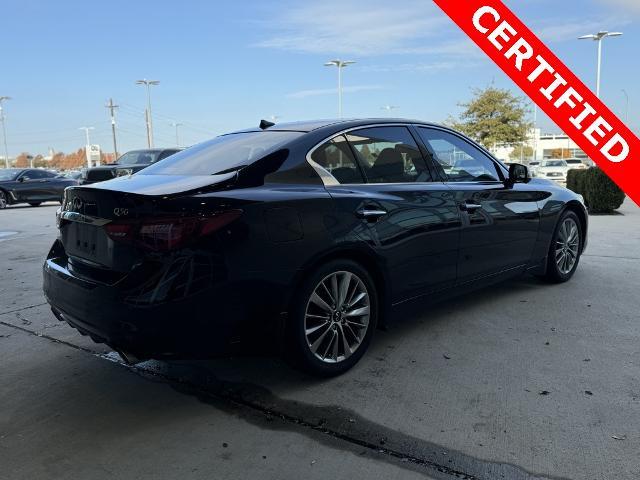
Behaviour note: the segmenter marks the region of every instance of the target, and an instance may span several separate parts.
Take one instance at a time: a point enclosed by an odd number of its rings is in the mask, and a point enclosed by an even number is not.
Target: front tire
[[[549,250],[547,261],[547,271],[543,278],[547,281],[553,283],[560,283],[568,281],[574,274],[578,266],[582,250],[583,242],[583,235],[580,222],[576,214],[571,211],[565,211],[561,216],[556,226]]]
[[[0,190],[0,209],[4,209],[7,207],[8,203],[7,197],[6,193],[2,190]]]
[[[344,373],[356,364],[364,354],[370,343],[376,328],[379,308],[379,303],[374,282],[368,272],[358,263],[348,260],[335,260],[329,262],[316,270],[308,277],[294,298],[287,329],[287,344],[291,346],[289,358],[293,365],[315,375],[328,377]]]

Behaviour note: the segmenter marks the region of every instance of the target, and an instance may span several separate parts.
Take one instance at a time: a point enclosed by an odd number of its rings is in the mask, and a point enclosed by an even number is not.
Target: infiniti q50
[[[148,358],[202,358],[253,345],[274,346],[297,366],[319,375],[336,375],[352,367],[365,352],[378,325],[387,322],[398,305],[455,294],[528,272],[552,282],[565,282],[573,276],[586,245],[588,218],[580,196],[546,179],[530,178],[526,167],[516,164],[506,167],[483,148],[450,128],[400,118],[302,122],[276,125],[262,121],[259,127],[223,135],[178,153],[135,174],[92,185],[69,187],[57,216],[59,234],[44,263],[44,293],[56,316],[95,340],[107,344],[131,361]]]

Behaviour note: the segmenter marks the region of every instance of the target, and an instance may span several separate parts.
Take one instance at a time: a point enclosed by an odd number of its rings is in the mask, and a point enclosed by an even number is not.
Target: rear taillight
[[[168,251],[182,247],[202,237],[215,232],[238,218],[242,215],[242,210],[229,210],[205,217],[189,217],[153,218],[137,221],[115,221],[104,226],[108,236],[116,242],[132,244],[152,251]]]

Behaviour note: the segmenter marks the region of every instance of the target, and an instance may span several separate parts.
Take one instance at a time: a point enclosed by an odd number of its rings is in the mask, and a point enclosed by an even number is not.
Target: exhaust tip
[[[140,363],[146,360],[146,359],[138,357],[130,352],[126,352],[121,350],[116,350],[116,351],[123,361],[129,365],[136,365],[134,364]]]

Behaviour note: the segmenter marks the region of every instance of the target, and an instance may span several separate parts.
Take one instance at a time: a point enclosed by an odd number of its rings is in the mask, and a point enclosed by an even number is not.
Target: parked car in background
[[[528,165],[529,171],[531,176],[534,177],[536,176],[536,171],[539,166],[540,166],[541,162],[537,160],[531,160]]]
[[[40,169],[21,169],[11,168],[9,169],[0,169],[0,209],[4,209],[8,205],[23,203],[27,203],[33,206],[39,206],[42,202],[49,201],[62,201],[63,194],[66,187],[78,185],[78,181],[73,179],[66,178],[51,171]]]
[[[565,160],[557,159],[550,160],[544,160],[536,170],[536,176],[539,177],[549,179],[561,184],[566,184],[567,173],[570,168]]]
[[[336,375],[349,369],[364,354],[379,322],[387,321],[392,308],[418,299],[447,297],[528,272],[557,283],[571,279],[586,244],[588,217],[580,196],[550,181],[529,178],[526,166],[513,164],[509,169],[469,138],[446,127],[402,119],[364,119],[273,124],[261,121],[261,127],[219,136],[152,165],[137,174],[68,189],[58,216],[59,234],[44,264],[44,294],[56,316],[98,342],[107,343],[126,359],[205,357],[240,348],[281,351],[297,366],[320,375]]]
[[[70,170],[62,173],[61,174],[63,177],[72,179],[77,180],[79,181],[84,171],[80,170]]]
[[[581,159],[577,158],[569,158],[564,160],[566,161],[566,162],[569,167],[569,169],[580,169],[580,170],[588,168],[586,164]]]
[[[129,151],[118,158],[116,162],[106,165],[90,168],[84,170],[80,180],[80,184],[90,184],[112,179],[119,176],[128,175],[135,173],[151,165],[180,151],[180,148],[167,148],[163,149],[149,149]]]

